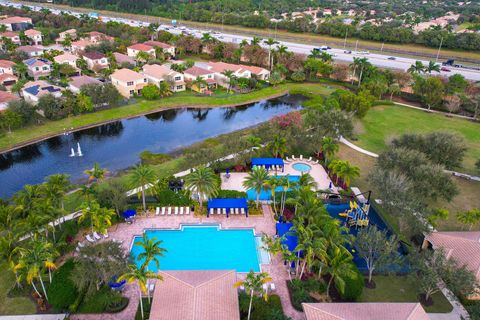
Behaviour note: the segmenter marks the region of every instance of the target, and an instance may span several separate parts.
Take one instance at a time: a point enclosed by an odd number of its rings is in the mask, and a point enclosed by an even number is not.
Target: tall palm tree
[[[272,281],[271,277],[265,272],[260,273],[256,274],[251,270],[246,276],[245,280],[236,282],[234,285],[237,288],[243,286],[246,292],[250,294],[250,300],[248,312],[247,320],[250,320],[253,297],[255,293],[263,293],[263,297],[267,302],[268,296],[267,292],[263,290],[263,285],[267,283]]]
[[[143,248],[143,252],[137,255],[137,260],[146,259],[142,265],[142,269],[144,266],[148,271],[148,265],[153,261],[158,269],[160,269],[160,263],[159,258],[164,256],[167,251],[165,248],[161,247],[163,241],[159,240],[155,237],[149,239],[145,233],[144,233],[141,241],[135,242],[135,245],[138,245]]]
[[[163,97],[171,96],[173,93],[172,94],[170,83],[169,85],[168,81],[161,81],[159,85],[159,91],[160,95],[163,99]]]
[[[207,81],[199,76],[197,76],[195,80],[192,81],[192,86],[196,86],[198,89],[200,93],[203,88],[208,88],[208,84]]]
[[[316,49],[312,49],[308,57],[309,58],[317,59],[320,58],[321,54],[320,55],[320,50]]]
[[[150,54],[144,51],[139,51],[136,56],[136,60],[145,63],[149,61],[152,57]]]
[[[321,148],[323,152],[325,160],[325,164],[328,164],[330,158],[334,156],[338,151],[339,150],[339,146],[333,138],[329,137],[323,137],[321,144]]]
[[[261,39],[259,37],[253,36],[252,40],[250,42],[251,45],[256,46],[260,44]]]
[[[108,235],[108,229],[112,224],[112,217],[116,214],[114,209],[100,207],[97,211],[93,216],[93,221],[94,231],[98,232],[104,235]]]
[[[89,176],[89,180],[91,181],[95,180],[96,181],[102,181],[105,177],[106,174],[108,174],[108,170],[104,168],[101,168],[98,162],[95,162],[92,168],[92,169],[85,170],[84,173],[88,175]]]
[[[62,209],[64,209],[64,197],[70,186],[69,176],[65,174],[56,174],[50,176],[46,178],[46,183],[47,193],[53,198],[54,204],[58,201]]]
[[[153,272],[149,271],[142,267],[140,268],[135,264],[129,264],[129,270],[124,274],[119,277],[118,280],[119,281],[127,280],[128,283],[131,283],[137,281],[139,289],[139,295],[141,310],[142,319],[144,319],[144,311],[142,297],[142,293],[144,294],[148,293],[147,285],[148,279],[154,279],[163,280],[162,276]]]
[[[234,72],[231,70],[226,70],[222,72],[222,76],[223,74],[228,80],[228,86],[227,91],[230,92],[231,92],[231,89],[234,76]]]
[[[351,181],[356,178],[360,176],[360,171],[359,167],[352,165],[347,161],[343,161],[342,167],[341,168],[340,175],[346,186],[350,185]]]
[[[320,55],[320,59],[324,62],[331,62],[332,60],[332,55],[324,51],[321,51]]]
[[[268,61],[269,69],[270,71],[272,68],[272,46],[279,43],[279,42],[272,38],[269,38],[263,42],[269,47],[268,53],[269,53],[268,57]]]
[[[256,207],[258,208],[259,207],[260,197],[261,192],[264,188],[268,179],[268,172],[264,168],[256,166],[252,170],[249,174],[244,180],[243,182],[243,186],[247,189],[254,189],[256,194]]]
[[[272,177],[271,177],[265,181],[265,189],[266,189],[270,190],[272,198],[273,204],[274,215],[276,216],[277,215],[276,196],[276,190],[280,185],[280,179],[274,176]]]
[[[352,256],[348,250],[340,246],[336,246],[332,251],[328,259],[327,273],[330,275],[330,278],[327,285],[327,296],[329,296],[331,284],[334,282],[341,293],[343,293],[345,289],[345,278],[353,275],[354,272],[351,261],[352,261]]]
[[[146,205],[145,192],[148,188],[147,187],[152,184],[157,180],[157,176],[151,167],[141,164],[136,166],[135,166],[131,172],[130,181],[129,181],[132,188],[137,188],[137,192],[141,193],[143,206],[143,210],[146,211]]]
[[[201,166],[197,168],[185,178],[185,184],[186,188],[197,194],[200,207],[200,210],[203,210],[203,200],[210,197],[214,196],[218,193],[219,187],[219,182],[218,178],[215,173],[210,167]]]
[[[80,207],[81,214],[76,222],[81,223],[86,220],[90,222],[90,224],[92,235],[95,230],[94,229],[95,216],[98,212],[100,208],[100,206],[94,199],[93,201],[81,203],[83,204]]]
[[[205,44],[210,42],[213,41],[213,37],[209,34],[211,33],[203,33],[201,39],[202,44]]]
[[[407,71],[412,74],[420,74],[424,72],[426,67],[424,65],[421,61],[415,61],[415,63],[410,66]]]
[[[28,68],[25,63],[22,62],[18,62],[20,63],[15,64],[14,69],[16,73],[17,74],[18,74],[20,79],[23,80],[27,79],[26,78],[27,72],[28,72]]]
[[[25,185],[22,190],[16,193],[13,197],[14,203],[21,208],[21,217],[25,217],[28,216],[30,211],[32,211],[34,205],[36,200],[41,196],[41,189],[40,185]]]
[[[429,61],[428,65],[425,67],[425,71],[429,73],[431,75],[433,71],[440,72],[440,65],[438,64],[433,61]]]
[[[267,147],[270,151],[273,156],[283,158],[285,154],[286,150],[286,140],[285,138],[280,136],[281,135],[275,135],[272,141],[268,143]]]
[[[303,172],[300,176],[298,182],[298,187],[301,188],[306,188],[310,189],[318,187],[317,186],[317,184],[313,177],[308,173]]]
[[[253,135],[250,135],[246,137],[246,143],[248,144],[248,148],[253,150],[252,151],[257,155],[258,155],[260,151],[262,146],[261,142],[261,138],[257,137]]]
[[[87,203],[90,202],[95,195],[97,191],[96,188],[96,184],[93,184],[89,185],[82,185],[80,189],[80,193]]]

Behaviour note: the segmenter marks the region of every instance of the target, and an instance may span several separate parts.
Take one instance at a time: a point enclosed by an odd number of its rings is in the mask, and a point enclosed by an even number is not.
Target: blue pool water
[[[292,165],[292,168],[298,171],[303,173],[308,172],[311,170],[311,166],[307,164],[303,163],[296,163]]]
[[[260,200],[271,200],[271,191],[262,190],[260,193]],[[246,191],[248,200],[256,200],[257,195],[254,189],[251,189]],[[288,176],[290,181],[294,182],[298,182],[300,178],[300,176]],[[282,192],[284,188],[280,187],[276,187],[276,192]],[[283,176],[274,176],[277,178],[281,178]]]
[[[259,262],[257,251],[256,238],[252,229],[222,230],[217,226],[184,226],[179,230],[146,230],[147,237],[151,238],[155,237],[159,240],[163,240],[163,247],[168,251],[165,256],[160,258],[160,270],[230,270],[234,269],[238,272],[260,271]],[[134,243],[141,240],[141,237],[136,237],[130,254],[135,260],[135,262],[139,267],[145,260],[137,260],[136,257],[143,251],[141,247]],[[154,262],[151,262],[148,266],[148,270],[157,272],[158,270]]]

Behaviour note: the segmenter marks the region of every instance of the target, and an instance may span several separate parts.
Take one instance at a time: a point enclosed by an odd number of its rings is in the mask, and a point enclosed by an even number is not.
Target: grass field
[[[0,274],[0,315],[12,315],[31,314],[36,312],[36,307],[32,300],[26,297],[22,297],[10,298],[7,295],[11,288],[15,287],[15,277],[13,273],[9,271],[6,263],[1,263],[0,268],[2,271]]]
[[[373,279],[376,284],[376,288],[372,289],[364,288],[363,293],[357,302],[418,302],[418,296],[417,285],[414,279],[402,276],[374,276]],[[453,308],[444,295],[440,291],[432,296],[433,301],[433,305],[423,308],[429,313],[449,313]]]
[[[188,91],[175,94],[169,97],[153,101],[140,100],[136,103],[124,106],[76,116],[72,116],[58,121],[49,121],[43,125],[23,128],[4,135],[0,139],[0,151],[5,150],[11,147],[39,139],[62,133],[65,128],[80,128],[105,122],[143,114],[167,108],[187,106],[192,107],[217,107],[250,103],[276,96],[286,93],[290,91],[320,94],[327,94],[334,90],[319,84],[300,84],[288,83],[273,87],[269,87],[249,93],[217,96],[197,96]]]
[[[372,108],[363,119],[356,124],[356,130],[358,141],[353,142],[363,148],[373,152],[382,152],[391,139],[405,133],[427,133],[437,131],[445,131],[455,133],[460,135],[465,139],[467,150],[461,171],[472,173],[478,173],[474,165],[477,160],[480,159],[480,124],[458,118],[451,118],[440,114],[436,114],[401,106],[396,105],[394,106],[377,106]]]

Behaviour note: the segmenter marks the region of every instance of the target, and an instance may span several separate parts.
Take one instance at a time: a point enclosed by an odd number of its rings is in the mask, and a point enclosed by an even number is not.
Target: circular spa
[[[305,163],[294,163],[291,167],[297,171],[304,173],[309,172],[312,168],[311,166]]]

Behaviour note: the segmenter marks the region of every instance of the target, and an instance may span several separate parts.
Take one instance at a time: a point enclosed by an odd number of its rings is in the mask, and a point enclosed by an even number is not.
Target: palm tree
[[[345,161],[344,160],[340,173],[340,175],[346,186],[350,185],[351,181],[356,178],[360,176],[360,171],[359,167],[354,166],[349,163],[351,162]]]
[[[139,51],[136,56],[136,58],[137,60],[145,63],[150,60],[151,56],[150,54],[144,51]]]
[[[202,92],[202,89],[207,87],[208,85],[207,81],[199,76],[197,76],[195,80],[192,81],[192,86],[196,86],[198,88],[199,92]]]
[[[197,193],[200,209],[203,210],[203,200],[210,197],[214,196],[218,193],[219,187],[219,182],[218,178],[213,170],[209,167],[201,166],[196,169],[185,178],[185,184],[186,188],[196,193]]]
[[[354,275],[354,270],[351,263],[352,259],[352,256],[348,250],[343,247],[336,246],[333,250],[329,256],[328,261],[327,272],[330,276],[327,286],[327,297],[330,293],[330,288],[333,281],[341,293],[343,293],[345,289],[345,278]]]
[[[261,40],[259,37],[253,36],[253,37],[250,43],[251,45],[255,46],[259,45],[259,44]]]
[[[256,207],[258,208],[259,204],[261,191],[263,190],[265,186],[268,179],[268,172],[262,167],[255,166],[249,174],[244,180],[243,182],[243,186],[247,189],[254,189],[256,194]]]
[[[312,49],[308,57],[309,58],[317,59],[320,58],[321,54],[320,55],[320,50],[316,49]]]
[[[93,180],[98,181],[102,181],[105,177],[105,176],[108,172],[108,170],[100,167],[99,163],[97,162],[95,162],[93,168],[88,170],[85,170],[84,173],[88,175],[91,182]]]
[[[331,62],[332,60],[332,55],[324,51],[321,51],[320,55],[320,59],[324,62]]]
[[[251,270],[246,276],[245,280],[236,282],[234,285],[237,288],[243,286],[246,292],[250,294],[250,300],[248,312],[247,320],[250,320],[252,303],[253,301],[253,294],[258,293],[264,292],[263,296],[266,302],[268,300],[268,296],[267,292],[263,290],[263,285],[267,283],[272,281],[271,277],[265,272],[260,273],[256,274]]]
[[[280,185],[280,181],[277,177],[273,176],[266,180],[265,185],[265,189],[266,189],[270,190],[272,198],[273,204],[274,215],[276,216],[277,215],[276,196],[276,190]]]
[[[213,41],[213,37],[209,34],[211,33],[203,33],[201,38],[201,42],[204,44],[208,43],[209,42]]]
[[[334,156],[338,151],[339,150],[339,146],[333,138],[329,137],[324,137],[322,140],[321,147],[325,160],[325,164],[328,164],[330,158]]]
[[[425,67],[421,61],[415,61],[415,63],[410,66],[407,71],[412,74],[420,74],[424,72],[426,67]]]
[[[118,280],[119,281],[127,280],[128,283],[131,283],[137,281],[139,288],[139,295],[141,310],[142,320],[144,317],[144,311],[143,307],[142,294],[148,293],[147,285],[148,279],[154,279],[163,280],[163,277],[160,275],[150,271],[147,271],[144,267],[140,268],[135,264],[129,264],[129,270],[124,274],[119,277]]]
[[[425,67],[425,71],[429,73],[431,76],[431,74],[433,71],[440,72],[440,65],[432,61],[429,61],[429,64]]]
[[[261,138],[257,137],[253,135],[249,135],[246,139],[246,143],[248,144],[248,148],[252,150],[258,155],[260,150],[262,146],[261,142]]]
[[[155,172],[148,166],[140,164],[134,167],[131,173],[130,180],[130,184],[132,188],[137,188],[137,193],[140,192],[142,197],[143,209],[146,212],[146,207],[145,192],[148,186],[154,183],[157,179]]]
[[[390,95],[390,100],[393,100],[393,95],[397,95],[398,94],[401,92],[401,88],[399,84],[397,83],[393,83],[389,85],[387,90]]]
[[[108,235],[108,229],[112,224],[112,217],[116,214],[114,209],[104,208],[100,207],[97,212],[93,215],[93,221],[94,231],[98,232],[104,235]]]
[[[269,70],[273,69],[272,68],[272,49],[271,49],[273,45],[278,44],[279,42],[272,38],[269,38],[263,42],[267,45],[268,45],[269,49],[268,51],[269,55],[268,56],[268,60]]]
[[[308,173],[302,173],[299,178],[298,183],[298,187],[301,188],[306,188],[310,189],[318,187],[317,186],[317,184],[312,176]]]
[[[91,199],[96,193],[96,185],[94,184],[90,184],[92,185],[82,185],[80,189],[80,193],[87,203],[91,201]]]
[[[64,207],[64,198],[65,194],[70,187],[70,183],[69,176],[65,174],[56,174],[50,176],[46,178],[46,186],[47,192],[55,203],[58,201],[60,202],[60,206],[63,211]]]
[[[159,85],[159,91],[160,95],[162,98],[165,97],[172,95],[174,93],[172,93],[170,84],[166,81],[161,81]]]
[[[25,63],[21,62],[20,62],[16,64],[15,64],[14,68],[15,72],[19,75],[20,80],[25,80],[27,75],[28,69]]]
[[[270,143],[268,143],[267,147],[270,151],[273,156],[283,158],[285,154],[286,150],[286,140],[285,138],[278,135],[275,135]]]
[[[91,223],[90,224],[92,235],[95,230],[94,229],[94,224],[95,216],[99,210],[100,209],[100,205],[94,200],[93,201],[81,203],[83,204],[80,207],[81,214],[78,219],[77,221],[79,224],[84,221],[87,220]]]
[[[464,211],[457,213],[457,220],[462,223],[466,225],[469,225],[469,230],[471,230],[474,225],[478,222],[480,221],[480,209],[470,209],[472,210]]]
[[[154,237],[150,239],[148,238],[146,233],[144,233],[141,241],[135,242],[135,245],[138,245],[143,248],[143,252],[137,255],[137,260],[145,259],[144,263],[142,264],[142,268],[146,268],[148,271],[148,266],[152,260],[156,264],[157,270],[160,269],[160,263],[159,258],[164,256],[167,251],[166,249],[161,247],[161,245],[163,242],[162,240],[158,240]]]
[[[226,70],[222,72],[222,76],[223,74],[228,80],[228,86],[227,91],[230,92],[231,92],[231,88],[234,76],[234,72],[231,70]]]
[[[359,62],[360,68],[360,72],[358,82],[358,87],[360,87],[362,80],[363,74],[366,69],[371,66],[371,64],[368,60],[367,58],[360,58],[358,62]]]

